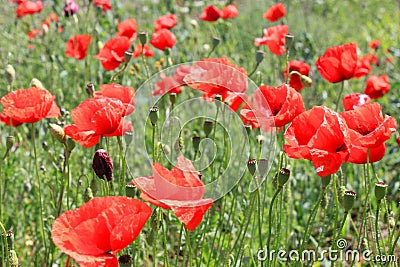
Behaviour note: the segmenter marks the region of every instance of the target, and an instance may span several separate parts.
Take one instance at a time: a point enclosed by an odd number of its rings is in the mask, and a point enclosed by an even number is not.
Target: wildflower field
[[[114,0],[2,0],[0,14],[0,266],[111,266],[218,266],[399,266],[400,262],[400,135],[398,129],[400,110],[400,1],[350,0],[237,1],[157,0],[122,1]]]

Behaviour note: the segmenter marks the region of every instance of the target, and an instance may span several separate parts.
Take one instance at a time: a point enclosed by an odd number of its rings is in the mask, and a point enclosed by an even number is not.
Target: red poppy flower
[[[286,11],[285,7],[283,3],[279,3],[270,7],[263,15],[264,18],[272,22],[278,21],[286,15]]]
[[[372,148],[368,148],[361,145],[357,141],[357,140],[360,136],[361,135],[357,132],[351,129],[349,129],[349,136],[352,144],[350,149],[350,153],[349,157],[347,161],[351,163],[358,164],[364,164],[368,162],[372,163],[380,160],[384,157],[386,147],[384,143],[382,143],[376,147]]]
[[[152,95],[163,95],[167,93],[169,94],[173,93],[177,94],[181,93],[181,87],[179,87],[183,84],[179,84],[173,77],[167,76],[164,74],[160,74],[161,81],[156,83],[155,88],[156,86],[155,91],[152,92]]]
[[[311,160],[319,176],[324,177],[337,172],[343,162],[347,161],[349,155],[350,141],[348,134],[348,129],[343,119],[335,112],[324,106],[317,106],[309,110],[302,113],[295,118],[284,134],[285,139],[288,144],[284,144],[284,151],[291,158]]]
[[[229,61],[229,59],[224,56],[220,58],[208,58],[198,61],[191,66],[190,71],[184,78],[184,82],[189,86],[197,90],[201,90],[205,93],[212,94],[219,94],[221,95],[226,91],[236,92],[241,93],[247,90],[248,83],[248,79],[246,70],[235,65]]]
[[[34,123],[39,121],[45,118],[55,118],[60,116],[60,110],[54,101],[55,97],[51,93],[44,89],[40,89],[36,87],[32,87],[27,89],[20,89],[11,92],[1,98],[0,102],[4,105],[3,114],[11,118],[17,122],[24,123]]]
[[[200,223],[205,213],[213,205],[213,200],[208,198],[204,200],[204,186],[199,177],[198,173],[191,162],[180,155],[176,166],[170,171],[157,162],[153,163],[152,171],[154,176],[135,178],[132,182],[142,191],[141,198],[157,206],[167,209],[171,209],[188,230],[194,230]]]
[[[366,56],[361,57],[357,64],[357,66],[354,73],[354,78],[359,78],[364,76],[368,74],[371,70],[371,60],[369,55],[364,55]]]
[[[105,11],[110,10],[112,9],[112,7],[110,3],[109,0],[94,0],[94,3],[93,1],[94,6],[99,6],[101,7],[103,12],[107,12]]]
[[[218,20],[221,16],[221,11],[216,7],[212,5],[207,5],[200,15],[200,19],[204,21],[213,22]]]
[[[226,20],[227,19],[233,18],[237,17],[239,13],[237,7],[231,4],[230,4],[226,6],[220,11],[220,16],[221,18]]]
[[[214,102],[217,95],[221,95],[221,102],[222,102],[228,105],[231,110],[235,112],[239,109],[240,105],[249,97],[244,93],[232,92],[227,90],[222,92],[220,93],[222,94],[204,93],[202,97],[205,101],[210,102]]]
[[[268,132],[271,127],[281,127],[291,122],[294,118],[305,110],[301,94],[291,87],[285,84],[275,88],[267,85],[260,86],[254,93],[254,107],[249,109],[243,108],[240,113],[247,121],[257,123],[264,131]]]
[[[113,70],[117,68],[124,60],[124,53],[129,50],[130,42],[128,38],[123,36],[124,37],[120,37],[112,38],[107,41],[103,48],[99,52],[99,54],[95,55],[94,58],[99,59],[103,67],[107,70]]]
[[[355,43],[350,43],[342,45],[328,48],[322,56],[317,59],[316,63],[317,69],[321,76],[329,82],[334,83],[339,82],[353,78],[357,67],[357,49]]]
[[[364,94],[356,93],[345,96],[343,99],[343,104],[345,111],[352,110],[360,106],[365,104],[370,103],[371,99],[368,95]]]
[[[81,267],[118,267],[118,261],[115,255],[136,239],[152,212],[151,208],[146,204],[135,199],[121,196],[108,196],[104,197],[93,198],[75,210],[66,211],[55,220],[52,227],[51,236],[54,243],[60,250],[73,258]]]
[[[296,71],[303,75],[308,76],[310,71],[310,67],[307,63],[297,60],[293,60],[289,62],[289,73],[293,72],[291,71]],[[299,91],[304,88],[304,86],[301,81],[300,75],[293,73],[290,77],[289,85],[297,91]],[[287,69],[285,67],[284,75],[286,79],[287,76]]]
[[[30,40],[32,40],[36,37],[41,35],[42,33],[43,32],[39,29],[35,29],[31,30],[28,34],[28,39]]]
[[[152,38],[150,42],[150,44],[151,44],[156,48],[163,51],[167,48],[171,48],[175,45],[176,41],[176,38],[174,34],[170,31],[166,29],[162,29],[152,34]]]
[[[397,136],[397,142],[399,148],[400,146],[400,135],[398,138]]]
[[[124,114],[124,116],[131,114],[134,110],[135,96],[135,92],[133,87],[125,87],[119,84],[104,84],[100,85],[100,91],[95,91],[94,93],[94,97],[107,97],[116,99],[121,101],[123,104],[126,110]]]
[[[157,31],[163,29],[170,29],[176,26],[177,22],[177,18],[176,15],[172,14],[167,15],[161,16],[155,21],[154,22],[154,27],[155,31]]]
[[[91,98],[87,99],[71,111],[71,114],[74,124],[66,126],[64,130],[65,134],[69,136],[81,145],[88,148],[96,145],[102,136],[123,136],[127,131],[131,131],[132,127],[132,123],[122,119],[126,112],[126,108],[121,101],[111,98],[106,97],[104,98]]]
[[[370,48],[374,50],[376,50],[381,46],[381,42],[378,40],[371,40],[368,45],[369,45]]]
[[[39,13],[43,8],[43,3],[40,1],[32,2],[34,1],[27,1],[19,4],[15,11],[17,17],[20,18],[26,15],[30,15],[32,14]]]
[[[91,40],[91,36],[86,34],[82,34],[84,35],[76,35],[72,37],[68,40],[66,44],[66,48],[65,52],[67,57],[74,58],[81,60],[85,58],[87,54],[87,50],[89,46]]]
[[[9,117],[2,113],[0,113],[0,121],[4,123],[8,126],[10,126],[10,125],[14,127],[16,127],[22,124],[23,123]]]
[[[130,19],[128,19],[119,23],[117,27],[118,29],[117,36],[121,36],[120,37],[124,36],[128,38],[131,42],[135,40],[137,37],[137,27],[136,20],[132,18]]]
[[[383,116],[381,106],[376,102],[362,105],[353,110],[342,112],[340,114],[346,122],[349,128],[359,133],[359,137],[355,140],[359,146],[363,146],[369,148],[377,147],[378,146],[385,141],[389,139],[391,134],[396,131],[397,124],[395,118],[387,115]]]
[[[383,75],[379,76],[371,75],[366,82],[366,86],[363,92],[371,97],[371,99],[376,99],[381,97],[390,91],[390,84],[388,81],[388,77],[387,75]]]
[[[278,25],[273,27],[265,28],[264,31],[264,36],[260,38],[256,38],[254,41],[254,45],[256,46],[267,45],[270,51],[274,54],[279,56],[285,53],[286,49],[285,48],[285,37],[288,33],[288,26],[286,25]]]
[[[143,52],[145,57],[152,57],[154,56],[154,52],[150,50],[150,48],[146,43],[144,46],[144,51],[141,44],[137,44],[135,47],[135,49],[132,55],[134,58],[138,58]]]
[[[185,76],[190,73],[191,66],[186,64],[182,64],[177,68],[175,69],[174,74],[174,78],[179,84],[183,85],[187,85],[185,81],[184,80]]]

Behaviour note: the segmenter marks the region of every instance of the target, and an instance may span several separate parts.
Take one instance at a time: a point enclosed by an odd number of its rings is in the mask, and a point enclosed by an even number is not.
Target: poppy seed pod
[[[12,230],[8,230],[7,232],[6,230],[6,235],[8,247],[9,251],[10,250],[14,249],[14,234]]]
[[[128,267],[132,266],[132,257],[130,255],[126,254],[123,255],[122,255],[118,258],[118,262],[120,267]]]
[[[249,173],[253,176],[254,176],[257,169],[257,160],[255,159],[249,159],[247,162],[247,166]]]
[[[256,63],[259,64],[264,60],[265,56],[265,52],[261,50],[258,50],[256,53]]]
[[[15,137],[11,135],[9,136],[7,136],[6,144],[6,148],[8,152],[13,146],[15,142]]]
[[[199,136],[196,136],[192,137],[192,143],[194,150],[194,151],[198,151],[199,149],[200,142],[201,140]]]
[[[131,183],[133,182],[128,182],[125,187],[125,193],[127,197],[129,197],[134,198],[136,195],[136,188],[135,184]]]
[[[221,38],[219,37],[213,37],[212,40],[212,45],[213,49],[218,46],[221,41]]]
[[[375,196],[379,202],[380,201],[386,196],[386,193],[388,185],[384,182],[377,182],[375,185]]]
[[[106,150],[102,149],[100,149],[95,152],[93,159],[92,167],[96,174],[100,179],[107,179],[107,181],[111,181],[112,180],[113,170],[113,166],[110,158]]]
[[[264,177],[267,173],[269,164],[268,165],[268,160],[266,159],[260,159],[259,161],[258,159],[257,166],[260,177]]]
[[[203,127],[204,132],[206,136],[207,137],[208,137],[212,130],[213,124],[213,122],[211,121],[205,121]]]
[[[155,106],[151,108],[150,109],[149,117],[151,122],[153,126],[155,126],[158,120],[159,115],[158,113],[158,109],[159,111],[158,107]]]
[[[285,44],[287,48],[287,50],[289,50],[292,44],[294,39],[294,35],[290,34],[286,34],[285,37]]]
[[[356,195],[356,193],[352,191],[348,190],[346,191],[345,192],[343,198],[343,204],[342,202],[343,208],[344,208],[346,212],[350,210],[353,206],[355,201]]]
[[[169,98],[171,105],[174,105],[176,101],[177,94],[175,93],[170,93],[169,96]]]
[[[128,51],[130,50],[126,51],[125,50],[124,57],[124,63],[126,64],[131,60],[132,56],[132,51]]]
[[[278,177],[277,178],[279,186],[281,186],[285,185],[288,180],[290,176],[290,170],[285,168],[281,168],[278,174]]]
[[[147,42],[148,36],[147,37],[147,32],[142,32],[144,31],[140,32],[138,36],[139,40],[143,47]]]
[[[88,95],[92,97],[94,95],[95,89],[94,84],[93,82],[89,82],[86,86],[86,91],[88,94]]]

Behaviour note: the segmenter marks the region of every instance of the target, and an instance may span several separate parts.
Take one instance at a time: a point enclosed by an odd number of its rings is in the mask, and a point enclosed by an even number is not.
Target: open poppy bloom
[[[15,122],[24,123],[34,123],[39,121],[45,118],[55,118],[60,116],[60,110],[54,101],[56,97],[46,90],[35,87],[32,87],[27,89],[19,89],[11,92],[1,98],[0,101],[4,107],[2,113],[10,118]]]
[[[105,11],[110,10],[112,9],[112,7],[110,3],[109,0],[94,0],[93,4],[95,5],[93,6],[97,6],[101,7],[103,12],[107,12]]]
[[[146,204],[135,199],[121,196],[107,196],[92,199],[75,210],[69,210],[59,216],[54,222],[52,227],[51,236],[54,243],[61,251],[70,256],[82,267],[118,267],[118,261],[115,255],[136,239],[152,212],[151,208]]]
[[[126,108],[121,101],[111,98],[105,97],[103,98],[88,98],[71,111],[71,116],[74,124],[66,126],[64,130],[65,134],[69,136],[81,145],[88,148],[96,145],[102,136],[123,136],[127,131],[131,131],[132,127],[132,123],[122,119],[126,112]]]
[[[269,8],[263,15],[264,18],[272,22],[278,21],[286,15],[286,11],[285,7],[283,3],[277,3]]]
[[[351,141],[351,145],[349,157],[347,161],[348,162],[356,164],[364,164],[368,162],[371,163],[376,162],[382,159],[385,153],[385,151],[386,147],[384,143],[382,143],[376,147],[370,148],[365,147],[361,145],[359,141],[358,141],[361,134],[351,129],[349,129],[349,136]]]
[[[366,94],[372,99],[376,99],[381,97],[390,91],[390,84],[388,80],[388,76],[386,75],[377,76],[375,75],[371,75],[366,82],[366,86],[364,90],[364,94]]]
[[[152,38],[150,42],[150,44],[154,46],[156,48],[163,51],[167,48],[171,48],[175,45],[176,41],[176,37],[172,32],[167,29],[162,29],[152,34]]]
[[[120,37],[112,38],[107,41],[103,48],[99,52],[99,54],[95,55],[94,58],[99,59],[103,67],[107,70],[113,70],[117,68],[124,60],[124,53],[129,50],[130,42],[128,38],[124,36]]]
[[[375,102],[362,105],[353,110],[342,112],[340,114],[344,119],[347,124],[349,129],[356,131],[359,135],[355,140],[358,143],[355,145],[363,146],[368,148],[372,148],[376,147],[380,145],[384,142],[389,139],[391,134],[396,131],[397,124],[396,119],[392,117],[387,115],[383,116],[381,107],[379,103]]]
[[[185,83],[193,89],[200,90],[207,94],[218,94],[222,95],[226,91],[241,93],[246,92],[248,85],[248,79],[246,70],[237,66],[229,61],[229,59],[224,56],[220,58],[205,58],[194,63],[191,67],[188,74],[183,79]]]
[[[345,96],[343,99],[343,104],[345,111],[352,110],[362,105],[369,103],[371,100],[371,98],[367,95],[365,94],[355,93]]]
[[[381,46],[381,42],[378,40],[371,40],[368,45],[371,49],[376,50]]]
[[[34,1],[24,1],[26,2],[21,2],[15,10],[15,12],[18,18],[20,18],[26,15],[30,15],[32,14],[39,13],[43,8],[43,3],[40,1],[32,2]]]
[[[67,41],[65,53],[67,57],[74,58],[81,60],[85,58],[87,54],[87,50],[89,46],[91,40],[91,36],[86,34],[82,34],[84,35],[76,35],[72,37]]]
[[[157,31],[163,29],[170,29],[176,26],[177,22],[177,18],[176,15],[172,14],[167,15],[161,16],[155,21],[154,22],[154,27],[155,31]]]
[[[134,58],[138,58],[143,53],[144,56],[147,57],[152,57],[154,56],[154,52],[153,51],[152,52],[150,48],[146,43],[143,47],[142,44],[138,44],[135,46],[135,50],[134,50],[132,55]],[[141,48],[144,47],[144,49]]]
[[[188,230],[194,230],[200,223],[205,213],[213,205],[213,200],[208,198],[204,200],[204,186],[199,177],[198,171],[196,171],[191,161],[187,160],[182,156],[179,156],[176,166],[170,171],[157,162],[153,163],[152,171],[154,176],[134,178],[132,182],[142,191],[141,197],[152,204],[167,209],[171,209]]]
[[[119,23],[117,27],[118,29],[117,36],[121,36],[120,37],[124,36],[128,38],[131,42],[135,40],[137,37],[137,27],[136,20],[132,18],[123,21]]]
[[[358,62],[357,65],[356,69],[354,73],[354,78],[359,78],[368,75],[368,74],[371,70],[371,60],[370,55],[372,54],[369,54],[362,56]]]
[[[287,129],[284,135],[287,144],[284,144],[284,152],[291,158],[311,160],[319,176],[324,177],[337,172],[343,162],[347,161],[349,154],[351,145],[347,126],[343,119],[335,112],[324,106],[317,106],[309,110],[302,113],[295,118]]]
[[[181,64],[180,66],[175,69],[174,74],[174,78],[179,84],[183,85],[187,85],[185,81],[184,80],[185,76],[190,73],[191,66],[186,64]]]
[[[179,87],[183,84],[179,84],[174,78],[161,73],[160,76],[160,77],[162,80],[156,83],[155,87],[155,91],[152,92],[152,95],[156,96],[157,95],[163,95],[167,93],[169,94],[173,93],[177,94],[181,93],[181,87]]]
[[[274,54],[278,56],[280,56],[285,53],[286,50],[285,45],[286,40],[285,37],[288,33],[288,25],[278,25],[272,27],[266,28],[263,30],[264,36],[260,38],[256,38],[254,41],[254,45],[256,46],[267,45],[270,51]]]
[[[16,120],[9,117],[2,113],[0,113],[0,121],[4,123],[8,126],[10,126],[10,125],[14,127],[16,127],[22,124],[21,122],[17,121]]]
[[[221,18],[226,20],[227,19],[233,18],[237,17],[239,13],[238,14],[238,10],[235,5],[230,4],[226,6],[221,10],[220,15]]]
[[[297,60],[293,60],[289,62],[289,73],[293,72],[291,71],[296,71],[303,75],[308,76],[310,71],[310,65],[302,61]],[[300,75],[294,73],[290,75],[289,85],[297,91],[299,91],[305,87],[301,81],[301,79]],[[287,70],[285,67],[284,73],[285,79],[287,76]]]
[[[134,111],[135,96],[135,92],[133,87],[125,87],[119,84],[104,84],[100,85],[100,91],[95,91],[94,93],[94,97],[107,97],[116,99],[121,101],[125,107],[126,111],[123,116],[126,116],[130,114]]]
[[[240,115],[252,124],[260,126],[262,130],[269,132],[271,127],[281,127],[291,122],[294,118],[305,110],[301,94],[286,84],[284,84],[276,88],[271,86],[265,85],[260,86],[254,93],[254,103],[253,108],[242,108]]]
[[[353,78],[357,67],[357,49],[355,43],[349,43],[338,46],[327,48],[325,52],[316,62],[316,64],[318,71],[323,78],[329,82],[334,83],[340,82],[346,80]]]
[[[213,22],[218,20],[221,16],[221,11],[216,7],[212,5],[207,5],[200,15],[200,19],[204,21]]]

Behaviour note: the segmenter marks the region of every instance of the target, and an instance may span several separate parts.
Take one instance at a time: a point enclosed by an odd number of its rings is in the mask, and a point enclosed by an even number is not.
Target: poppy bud
[[[126,65],[131,59],[132,57],[132,52],[128,50],[129,51],[125,51],[124,56],[124,61]]]
[[[128,182],[126,185],[125,189],[125,193],[127,197],[129,197],[134,198],[136,195],[136,187],[132,182]]]
[[[157,106],[155,106],[151,108],[150,109],[149,117],[151,122],[153,126],[155,126],[158,120],[159,114],[158,115],[158,110],[159,110]]]
[[[8,247],[9,251],[10,250],[14,249],[14,235],[13,231],[9,230],[7,232],[6,230],[6,235]]]
[[[127,146],[129,146],[133,140],[133,132],[131,131],[127,131],[129,132],[126,132],[124,136],[125,140]]]
[[[67,138],[65,143],[66,145],[66,147],[69,153],[73,152],[71,151],[75,148],[75,144],[76,145],[74,140],[70,138]]]
[[[192,139],[192,143],[194,150],[194,151],[198,151],[199,149],[199,145],[201,140],[199,136],[194,136]]]
[[[176,101],[177,94],[175,93],[170,93],[169,96],[169,98],[171,105],[174,105]]]
[[[203,127],[204,132],[206,136],[207,137],[208,137],[212,130],[213,124],[213,122],[211,121],[205,121]]]
[[[6,146],[7,151],[9,151],[13,146],[15,142],[15,137],[11,135],[9,135],[8,137],[7,135]]]
[[[139,40],[143,47],[147,42],[148,36],[147,37],[147,32],[141,31],[143,32],[140,32],[138,36],[139,38]]]
[[[12,84],[15,79],[15,70],[13,66],[8,64],[6,67],[5,71],[5,75],[7,80],[9,84]]]
[[[377,182],[375,185],[375,196],[379,202],[380,201],[386,196],[386,193],[388,185],[384,182]]]
[[[122,255],[118,258],[118,262],[120,267],[131,267],[132,265],[132,259],[130,255],[126,254],[123,255]]]
[[[63,128],[56,124],[50,124],[50,129],[51,133],[55,139],[61,143],[65,144],[66,140],[66,136]]]
[[[265,176],[267,174],[268,168],[269,167],[268,160],[266,159],[260,159],[259,161],[258,159],[257,165],[258,171],[261,178]]]
[[[348,190],[346,191],[345,192],[343,198],[343,204],[342,202],[343,207],[347,213],[353,206],[355,201],[356,195],[356,193],[352,191]]]
[[[9,262],[11,267],[18,267],[19,265],[19,260],[17,254],[15,250],[10,250],[9,253]]]
[[[161,144],[161,148],[164,153],[164,154],[169,155],[171,152],[171,148],[166,144]]]
[[[212,42],[212,49],[215,49],[219,44],[221,40],[221,38],[219,37],[213,37]]]
[[[278,174],[278,177],[277,178],[279,186],[281,186],[285,185],[288,180],[290,176],[290,170],[285,168],[281,168]]]
[[[89,187],[85,190],[83,198],[85,202],[87,202],[92,199],[94,198],[92,189]]]
[[[174,146],[175,151],[182,151],[184,147],[184,139],[181,137],[179,137],[175,143]]]
[[[106,150],[102,149],[98,149],[95,153],[93,159],[92,167],[96,174],[100,179],[107,179],[107,181],[111,181],[112,180],[113,170],[113,166],[110,158]]]
[[[90,97],[93,97],[95,90],[94,84],[91,82],[89,82],[86,86],[86,91]]]
[[[313,83],[312,79],[309,77],[305,75],[300,75],[301,83],[306,87],[311,87]]]
[[[256,166],[257,160],[255,159],[249,159],[247,162],[247,167],[249,172],[253,177],[257,169],[257,164]]]
[[[257,142],[260,144],[258,145],[262,145],[266,140],[266,138],[262,135],[257,135],[256,140],[257,138]]]
[[[294,39],[294,35],[290,34],[286,34],[285,37],[285,43],[286,49],[290,50],[288,49],[290,49]]]
[[[265,56],[265,52],[261,50],[258,50],[256,53],[256,63],[259,64],[264,60]]]
[[[36,78],[34,78],[31,80],[30,87],[35,87],[40,89],[44,89],[44,87],[41,81]]]

